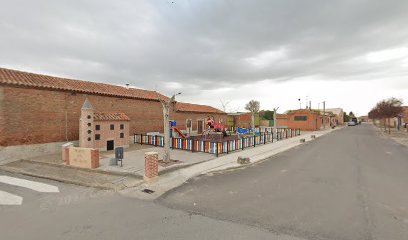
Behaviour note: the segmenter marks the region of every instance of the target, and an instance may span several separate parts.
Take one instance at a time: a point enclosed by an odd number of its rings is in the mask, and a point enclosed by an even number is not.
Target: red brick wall
[[[403,112],[403,121],[404,123],[408,123],[408,107],[404,107]],[[1,96],[0,94],[0,98],[1,100]],[[1,105],[0,108],[1,110]]]
[[[286,115],[277,115],[276,117],[277,123],[277,127],[287,127],[288,125],[288,116]]]
[[[95,148],[106,150],[107,148],[107,141],[110,140],[114,140],[114,146],[115,148],[121,146],[128,146],[129,144],[129,122],[127,121],[94,121],[93,132],[92,136],[95,140],[94,142],[95,144]],[[100,140],[96,140],[95,136],[95,134],[100,134]],[[114,124],[114,130],[111,130],[110,127],[111,124]],[[120,128],[121,123],[122,124],[124,125],[124,129],[122,131]],[[95,129],[96,125],[100,125],[100,130]],[[124,133],[124,138],[120,138],[120,133]]]
[[[79,121],[82,104],[87,96],[83,94],[61,91],[57,91],[4,86],[0,86],[0,107],[0,146],[42,143],[79,140]],[[163,132],[163,124],[162,107],[161,102],[95,95],[87,95],[88,98],[96,111],[105,112],[122,112],[128,115],[130,119],[129,126],[129,132],[131,136],[134,133],[159,132]],[[170,114],[170,119],[176,120],[178,125],[181,129],[185,129],[185,118],[193,119],[193,127],[197,127],[196,119],[205,118],[211,114],[173,113]],[[221,115],[212,114],[217,120]],[[226,122],[226,115],[223,115],[224,122]]]
[[[320,129],[321,123],[320,115],[312,111],[306,110],[301,110],[303,111],[298,111],[286,114],[288,115],[288,128],[293,128],[300,129],[303,131],[315,131]],[[295,116],[306,116],[308,120],[304,121],[295,121]]]
[[[170,115],[170,119],[174,121],[176,121],[177,126],[176,127],[181,130],[186,130],[186,120],[191,118],[192,122],[192,131],[197,131],[198,121],[199,120],[204,120],[204,129],[208,128],[207,127],[207,121],[210,116],[214,117],[214,121],[217,122],[221,119],[222,123],[227,126],[227,114],[214,114],[198,113],[180,112],[176,112],[176,113],[172,112]]]
[[[0,147],[5,141],[5,127],[4,110],[4,106],[3,108],[4,102],[4,91],[2,86],[0,86]]]

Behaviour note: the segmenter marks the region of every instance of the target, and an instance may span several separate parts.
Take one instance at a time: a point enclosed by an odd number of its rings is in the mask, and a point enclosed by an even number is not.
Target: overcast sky
[[[303,108],[307,99],[312,101],[312,108],[322,108],[321,101],[326,101],[326,108],[337,107],[363,115],[379,100],[390,97],[401,98],[408,106],[408,0],[316,0],[312,1],[270,0],[174,0],[118,1],[92,0],[40,1],[0,0],[0,66],[15,69],[78,79],[122,85],[128,83],[134,87],[156,90],[168,95],[182,91],[177,100],[221,107],[220,101],[228,102],[227,111],[244,110],[245,103],[252,99],[259,100],[263,109],[279,108],[279,112],[299,107],[299,97]]]

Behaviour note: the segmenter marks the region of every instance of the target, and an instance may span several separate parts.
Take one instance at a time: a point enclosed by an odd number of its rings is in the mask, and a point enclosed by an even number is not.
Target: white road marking
[[[0,205],[20,205],[22,204],[23,198],[19,196],[5,192],[0,190]]]
[[[31,189],[38,192],[45,192],[49,193],[54,192],[59,192],[59,188],[55,186],[51,185],[23,179],[6,176],[0,176],[0,182],[8,184],[22,187],[26,188]]]

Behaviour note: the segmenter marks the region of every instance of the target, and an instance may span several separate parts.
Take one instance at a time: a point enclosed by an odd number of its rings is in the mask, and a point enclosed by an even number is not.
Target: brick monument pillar
[[[88,99],[89,98],[86,98],[83,105],[81,109],[81,115],[79,121],[79,147],[88,148],[94,148],[94,133],[93,129],[95,128],[94,125],[94,110],[91,104]]]
[[[147,181],[154,181],[158,176],[158,153],[156,152],[146,152],[145,155],[145,170],[144,179]]]

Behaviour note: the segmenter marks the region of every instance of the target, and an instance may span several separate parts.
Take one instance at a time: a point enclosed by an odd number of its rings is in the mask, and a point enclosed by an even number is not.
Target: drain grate
[[[156,191],[154,191],[146,188],[141,191],[148,194],[151,194],[155,192]]]

